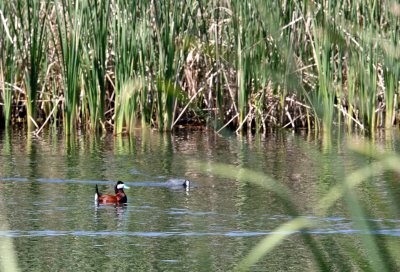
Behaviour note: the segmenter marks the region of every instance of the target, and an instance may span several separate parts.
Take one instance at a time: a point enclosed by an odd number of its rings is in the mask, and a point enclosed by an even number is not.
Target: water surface
[[[359,192],[361,201],[367,203],[369,217],[357,219],[375,227],[367,230],[358,228],[357,220],[352,219],[344,203],[340,201],[324,216],[317,216],[314,209],[316,201],[341,179],[343,172],[350,172],[371,162],[371,160],[351,153],[347,147],[347,138],[339,135],[327,141],[309,134],[284,132],[255,137],[220,136],[208,131],[180,131],[169,135],[143,130],[132,136],[115,137],[111,135],[100,137],[80,135],[68,142],[56,133],[46,132],[42,138],[27,136],[24,132],[14,131],[0,134],[0,240],[12,242],[7,244],[15,253],[18,267],[24,271],[88,271],[92,270],[113,271],[118,267],[118,271],[231,271],[261,239],[276,232],[276,228],[298,215],[311,219],[317,227],[292,233],[290,237],[253,267],[252,271],[350,270],[355,267],[368,267],[362,259],[351,256],[347,252],[362,252],[362,236],[371,235],[384,243],[395,244],[400,242],[400,219],[397,208],[391,205],[393,198],[400,195],[395,182],[397,177],[392,174],[381,174],[367,181]],[[229,178],[206,170],[218,162],[263,173],[273,178],[290,189],[296,208],[296,215],[272,192],[258,185],[235,178]],[[98,184],[102,192],[111,193],[116,180],[122,180],[132,188],[127,193],[129,202],[124,206],[96,206],[94,202],[94,185]],[[381,150],[398,151],[399,139],[397,134],[387,136],[388,132],[375,140]],[[196,185],[188,191],[178,188],[168,188],[162,184],[170,178],[188,178]],[[303,234],[308,234],[326,259],[326,267],[319,266]]]

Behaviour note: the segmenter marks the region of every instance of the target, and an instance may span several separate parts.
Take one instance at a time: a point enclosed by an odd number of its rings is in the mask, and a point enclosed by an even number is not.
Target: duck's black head
[[[115,186],[114,188],[115,190],[116,195],[118,192],[119,191],[123,191],[124,189],[128,189],[129,187],[125,185],[122,181],[118,181]]]

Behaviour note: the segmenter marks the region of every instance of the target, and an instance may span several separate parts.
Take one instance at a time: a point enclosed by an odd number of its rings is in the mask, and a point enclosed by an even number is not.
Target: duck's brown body
[[[127,198],[125,194],[126,193],[118,193],[114,196],[115,195],[107,195],[109,194],[99,196],[98,199],[98,203],[101,204],[120,204],[125,203],[127,202]]]
[[[127,202],[127,197],[124,191],[124,188],[128,188],[129,187],[125,186],[123,182],[120,181],[119,180],[115,186],[115,195],[112,195],[108,194],[102,195],[98,190],[97,184],[96,183],[96,188],[95,201],[99,204],[123,204]]]

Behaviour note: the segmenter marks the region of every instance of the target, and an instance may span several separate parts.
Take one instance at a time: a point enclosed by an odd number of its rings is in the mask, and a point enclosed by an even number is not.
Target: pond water
[[[0,263],[12,266],[12,261],[22,271],[230,271],[265,237],[274,233],[278,227],[294,218],[294,214],[272,192],[261,186],[246,181],[246,177],[236,178],[209,170],[220,163],[268,175],[289,189],[298,214],[315,222],[317,227],[294,233],[252,267],[252,271],[293,271],[370,269],[362,242],[362,236],[371,236],[386,248],[393,247],[390,254],[382,250],[381,255],[392,262],[387,268],[400,267],[391,254],[399,251],[400,224],[399,207],[391,203],[400,196],[399,176],[392,173],[382,173],[368,180],[359,191],[361,201],[366,204],[368,217],[358,219],[377,226],[371,230],[360,229],[343,202],[339,201],[325,216],[317,216],[314,209],[316,202],[347,173],[369,164],[372,159],[353,154],[347,147],[348,138],[339,134],[327,139],[304,133],[281,132],[255,137],[221,136],[206,130],[175,132],[169,135],[146,130],[138,130],[135,135],[118,137],[111,135],[96,137],[83,134],[66,142],[62,134],[47,132],[40,138],[26,135],[23,131],[1,132],[0,139],[0,245],[9,256],[0,256]],[[128,202],[125,206],[97,206],[94,202],[95,183],[103,193],[112,193],[116,180],[122,180],[131,188],[127,190]],[[398,131],[388,131],[376,136],[375,143],[379,150],[398,151],[400,146]],[[187,178],[195,185],[189,190],[162,186],[170,178]],[[305,232],[315,245],[314,250],[304,237]],[[324,259],[322,266],[314,251],[318,251]],[[354,135],[356,142],[364,137]]]

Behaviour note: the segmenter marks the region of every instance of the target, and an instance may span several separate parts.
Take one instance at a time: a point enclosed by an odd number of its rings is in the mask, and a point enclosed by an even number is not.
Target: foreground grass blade
[[[369,178],[384,171],[394,171],[399,172],[400,158],[396,155],[390,154],[378,155],[377,151],[373,152],[374,148],[366,147],[354,150],[365,155],[372,154],[377,160],[343,177],[343,181],[334,186],[322,197],[318,201],[314,206],[318,217],[325,217],[328,212],[336,203],[339,199],[345,199],[348,204],[349,211],[356,229],[360,231],[359,236],[363,246],[363,253],[359,252],[360,261],[374,271],[393,271],[396,267],[396,253],[394,252],[372,234],[376,227],[375,225],[364,220],[359,219],[370,218],[359,201],[356,192],[356,188]],[[316,227],[315,222],[308,218],[297,214],[289,192],[285,187],[262,174],[247,169],[239,168],[222,164],[216,164],[210,165],[202,163],[197,163],[201,169],[226,178],[236,179],[242,182],[250,182],[268,189],[275,193],[285,203],[288,213],[299,216],[275,229],[254,247],[239,264],[236,269],[239,271],[248,270],[260,260],[265,255],[272,251],[287,238],[294,234],[298,234],[302,236],[306,244],[313,255],[320,269],[328,269],[324,255],[320,250],[325,250],[329,253],[329,249],[324,249],[306,232],[302,232],[310,228]],[[339,267],[347,267],[345,263]]]

